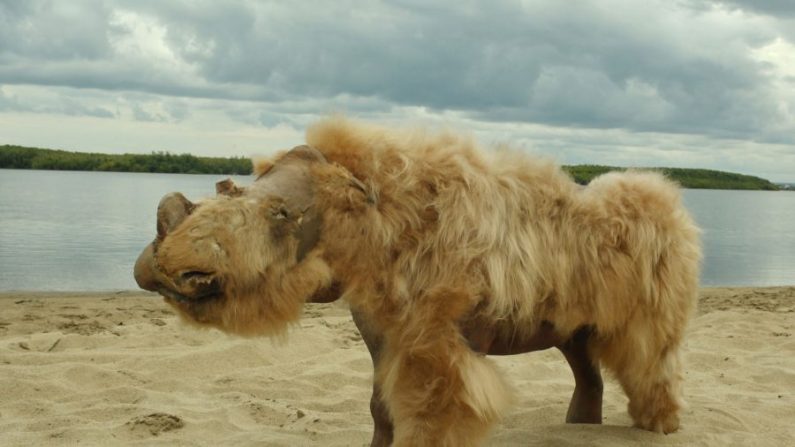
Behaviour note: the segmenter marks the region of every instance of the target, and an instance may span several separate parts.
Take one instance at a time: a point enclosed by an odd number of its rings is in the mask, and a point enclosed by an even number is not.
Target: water
[[[165,193],[178,190],[193,200],[214,194],[214,183],[226,177],[217,175],[199,175],[0,170],[0,290],[37,290],[68,291],[137,289],[132,274],[133,265],[141,249],[155,236],[156,204]],[[795,284],[795,193],[779,192],[686,190],[685,202],[704,231],[705,255],[702,283],[709,286],[747,285],[754,286]],[[249,183],[249,178],[237,178],[238,183]]]
[[[702,269],[702,284],[708,286],[741,286],[795,285],[795,192],[696,190],[685,190],[685,204],[703,231],[703,237],[705,259]]]
[[[41,290],[64,291],[138,289],[131,273],[134,263],[143,247],[154,238],[156,231],[156,207],[161,197],[168,192],[179,191],[192,200],[216,194],[214,184],[227,176],[207,175],[7,170],[0,170],[0,290]],[[236,178],[237,183],[248,183],[248,178]]]

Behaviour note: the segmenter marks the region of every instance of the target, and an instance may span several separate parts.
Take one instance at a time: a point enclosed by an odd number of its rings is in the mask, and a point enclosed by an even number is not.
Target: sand
[[[197,330],[182,324],[157,296],[134,292],[116,293],[0,293],[0,446],[64,445],[178,445],[367,446],[371,435],[369,403],[372,369],[370,359],[343,303],[307,306],[305,317],[284,343],[232,337],[213,330]],[[517,404],[484,444],[502,446],[757,445],[794,445],[795,430],[795,287],[710,289],[703,289],[698,315],[692,323],[686,347],[686,395],[689,403],[679,432],[665,436],[631,428],[624,395],[612,379],[607,378],[602,426],[568,425],[563,423],[573,381],[565,360],[554,350],[496,359],[517,390]]]

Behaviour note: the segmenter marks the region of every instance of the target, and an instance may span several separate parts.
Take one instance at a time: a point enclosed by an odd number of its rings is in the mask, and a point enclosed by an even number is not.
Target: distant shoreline
[[[204,175],[235,176],[244,177],[253,175],[249,172],[240,174],[234,173],[201,173],[179,172],[157,172],[135,171],[110,171],[88,170],[54,169],[14,168],[0,167],[0,170],[31,171],[44,172],[50,171],[63,172],[87,172],[110,173],[152,174],[170,174],[191,176],[192,175]],[[692,187],[680,184],[683,189],[724,191],[728,190],[739,191],[760,191],[783,192],[795,192],[795,184],[771,182],[777,189],[761,188],[752,189],[748,188]],[[628,169],[645,170],[660,170],[666,168],[631,168],[615,167],[614,170],[619,171]],[[561,165],[562,169],[567,170],[587,165]],[[574,179],[576,183],[586,186],[587,183],[578,181]]]
[[[117,154],[87,153],[8,145],[1,145],[0,150],[0,169],[22,169],[80,171],[168,173],[235,175],[248,175],[252,172],[250,159],[243,157],[199,157],[189,154],[172,154],[168,152],[153,152],[149,154]],[[690,189],[747,190],[766,190],[770,191],[791,190],[786,186],[782,187],[768,180],[753,176],[729,172],[705,169],[654,167],[641,167],[631,169],[659,171],[684,187]],[[594,165],[565,165],[561,167],[578,183],[585,185],[597,176],[614,171],[623,171],[631,168]]]
[[[679,183],[683,187],[689,189],[743,190],[756,190],[777,191],[782,190],[779,186],[768,180],[753,176],[723,171],[691,168],[646,167],[632,168],[592,165],[578,165],[574,166],[562,166],[569,173],[577,183],[585,185],[595,178],[606,173],[616,171],[624,171],[630,169],[656,171]]]

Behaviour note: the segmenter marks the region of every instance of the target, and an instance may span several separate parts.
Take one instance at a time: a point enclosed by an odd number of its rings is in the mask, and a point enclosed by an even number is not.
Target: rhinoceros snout
[[[153,244],[149,244],[139,256],[135,264],[134,271],[134,277],[139,287],[145,290],[153,291],[157,291],[159,284],[157,280],[156,270],[154,267],[154,249]]]

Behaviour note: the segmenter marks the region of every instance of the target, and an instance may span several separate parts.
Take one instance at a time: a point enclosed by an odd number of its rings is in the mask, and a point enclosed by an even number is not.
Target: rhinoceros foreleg
[[[557,346],[559,350],[563,353],[571,368],[575,379],[575,387],[566,417],[566,423],[579,423],[602,424],[602,406],[603,384],[599,367],[590,354],[588,348],[588,343],[592,335],[592,328],[584,327],[574,333],[572,337],[564,343]]]
[[[392,444],[394,427],[390,416],[381,394],[380,385],[374,377],[373,388],[370,404],[370,408],[374,423],[374,431],[371,443],[371,447],[387,447]],[[352,317],[370,353],[375,371],[380,360],[383,344],[383,337],[367,320],[362,314],[352,309]]]

